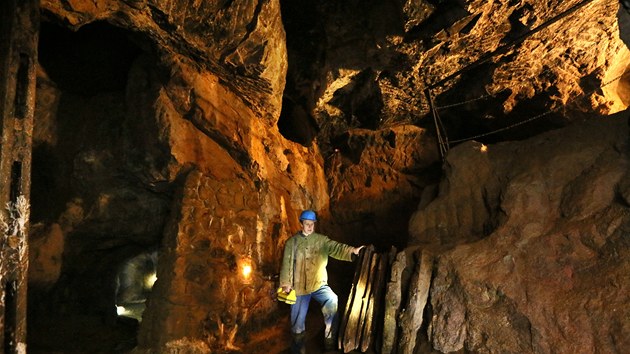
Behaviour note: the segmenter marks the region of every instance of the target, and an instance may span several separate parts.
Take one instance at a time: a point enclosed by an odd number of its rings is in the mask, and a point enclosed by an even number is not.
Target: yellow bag
[[[294,289],[292,289],[289,293],[285,293],[282,288],[281,286],[277,291],[277,297],[278,301],[284,302],[290,305],[295,304],[297,299],[296,294]]]
[[[290,305],[295,304],[297,299],[295,290],[291,289],[289,293],[285,293],[280,286],[277,291],[277,297],[278,301],[284,302]],[[294,240],[293,245],[292,260],[293,266],[291,270],[291,277],[294,282],[295,261],[296,247],[298,246]]]

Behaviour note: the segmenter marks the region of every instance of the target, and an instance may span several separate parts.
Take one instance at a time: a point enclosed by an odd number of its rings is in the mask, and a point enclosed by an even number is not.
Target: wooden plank
[[[382,297],[389,260],[388,255],[386,254],[378,256],[378,266],[376,269],[371,292],[369,305],[366,317],[366,321],[361,339],[360,351],[366,352],[372,344],[376,336],[378,319],[382,317],[381,315],[383,306],[382,301]]]
[[[419,257],[410,283],[409,292],[409,297],[404,312],[401,314],[399,322],[400,330],[400,337],[397,354],[413,354],[416,342],[417,334],[422,324],[424,309],[427,301],[433,267],[433,257],[427,250],[423,250],[419,253]]]
[[[371,245],[365,248],[363,259],[359,271],[360,273],[358,281],[356,284],[354,298],[352,301],[347,319],[345,330],[341,342],[341,347],[345,354],[346,353],[357,348],[357,343],[358,327],[363,304],[363,298],[366,291],[369,272],[364,270],[368,269],[371,261],[371,256],[374,251],[374,247]]]
[[[374,250],[373,246],[367,246],[365,252],[363,261],[361,265],[359,279],[356,287],[357,289],[350,314],[348,318],[348,324],[346,328],[346,335],[344,339],[344,344],[343,349],[346,353],[357,348],[358,337],[360,334],[360,327],[361,316],[365,302],[364,298],[367,291],[367,286],[369,279],[369,268]]]
[[[368,271],[368,280],[366,292],[364,295],[364,301],[358,329],[359,333],[357,339],[356,348],[362,347],[363,339],[371,328],[370,327],[374,301],[373,295],[375,290],[374,286],[375,286],[374,280],[377,274],[377,267],[381,258],[377,253],[373,253],[370,265]]]
[[[366,248],[364,248],[359,254],[356,265],[352,284],[348,298],[346,302],[346,306],[341,321],[338,333],[338,348],[343,348],[343,341],[345,337],[345,333],[349,316],[352,308],[356,292],[358,282],[361,272],[362,265],[366,252]]]
[[[392,262],[390,276],[387,286],[385,295],[382,345],[381,353],[386,354],[393,354],[395,342],[397,337],[397,320],[401,305],[402,281],[403,272],[407,265],[407,253],[403,250],[397,254],[395,260]]]

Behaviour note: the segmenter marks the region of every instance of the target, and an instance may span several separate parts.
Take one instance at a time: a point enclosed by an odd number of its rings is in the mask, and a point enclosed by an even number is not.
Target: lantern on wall
[[[237,264],[238,268],[239,276],[243,282],[247,284],[250,283],[253,275],[253,263],[251,257],[247,256],[244,256],[239,259]]]

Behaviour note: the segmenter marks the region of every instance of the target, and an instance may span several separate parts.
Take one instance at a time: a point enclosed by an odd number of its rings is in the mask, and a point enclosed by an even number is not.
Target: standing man
[[[293,353],[305,353],[305,320],[311,298],[315,299],[321,306],[325,324],[325,344],[326,350],[334,349],[338,326],[338,297],[328,285],[327,266],[329,256],[338,260],[351,261],[353,254],[357,255],[364,246],[354,247],[331,240],[327,236],[314,232],[314,227],[317,220],[315,212],[311,210],[306,210],[301,213],[299,220],[303,229],[286,241],[284,254],[280,276],[280,285],[285,293],[289,293],[294,288],[297,296],[296,304],[291,305],[291,320],[292,342],[291,348]]]

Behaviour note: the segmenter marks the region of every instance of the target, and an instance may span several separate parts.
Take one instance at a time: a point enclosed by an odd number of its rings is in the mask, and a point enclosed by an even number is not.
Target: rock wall
[[[316,140],[329,164],[329,185],[333,194],[332,212],[340,225],[338,233],[359,234],[375,244],[381,244],[383,233],[397,245],[403,245],[404,227],[398,227],[410,214],[426,186],[437,182],[438,152],[426,150],[439,129],[443,139],[454,144],[474,138],[485,143],[526,138],[550,129],[566,125],[592,111],[608,114],[627,108],[626,90],[628,51],[620,39],[616,15],[618,2],[546,1],[450,1],[376,1],[324,1],[282,2],[282,13],[287,35],[288,71],[279,126],[286,138],[308,145]],[[417,165],[391,170],[363,152],[379,150],[379,156],[389,156],[382,138],[392,127],[419,126],[416,148],[425,153]],[[379,197],[373,197],[378,183],[368,183],[368,177],[386,181]],[[383,220],[391,220],[394,226],[391,233],[382,230]],[[434,102],[430,104],[429,90]]]
[[[314,148],[308,149],[279,138],[243,104],[239,108],[238,99],[216,82],[214,77],[182,69],[165,88],[157,89],[153,104],[141,104],[136,107],[154,107],[156,111],[147,115],[139,114],[143,122],[155,116],[159,134],[156,138],[167,146],[171,154],[171,161],[163,167],[162,174],[182,181],[181,191],[176,192],[165,230],[157,282],[141,332],[140,345],[157,349],[170,341],[185,337],[206,339],[209,347],[236,348],[235,337],[238,331],[250,329],[275,311],[275,305],[272,301],[273,283],[268,281],[277,271],[283,243],[297,226],[297,216],[301,208],[325,209],[328,201],[326,191],[313,188],[323,179],[323,172]],[[254,270],[253,279],[243,284],[238,265],[242,259],[250,259]],[[191,101],[181,100],[183,90],[195,98],[195,105],[185,106]],[[129,92],[147,92],[142,89]]]
[[[412,243],[441,254],[436,264],[430,292],[431,306],[428,334],[434,348],[442,352],[457,351],[539,353],[564,352],[620,352],[628,345],[628,297],[624,290],[628,285],[628,234],[630,227],[628,179],[629,175],[628,119],[626,113],[606,118],[597,118],[527,140],[486,146],[475,142],[464,143],[449,152],[445,175],[435,199],[415,212],[410,224]]]
[[[330,185],[331,215],[341,231],[337,233],[349,242],[356,244],[371,243],[385,250],[388,246],[404,247],[407,243],[407,224],[410,216],[416,206],[423,187],[432,182],[437,181],[439,175],[435,170],[439,158],[436,141],[426,130],[413,125],[401,125],[376,131],[365,129],[353,129],[337,140],[338,150],[332,153],[326,160],[326,170],[330,171],[327,177]]]
[[[119,266],[138,253],[158,247],[160,255],[157,280],[140,329],[139,346],[156,353],[184,338],[215,350],[237,348],[251,332],[278,315],[272,295],[283,243],[297,227],[297,216],[302,209],[327,210],[329,200],[323,170],[323,162],[316,146],[307,148],[282,138],[275,126],[285,74],[284,38],[277,2],[232,4],[231,10],[204,3],[202,8],[189,9],[175,3],[69,2],[66,6],[53,2],[41,4],[48,16],[67,19],[69,25],[82,32],[100,25],[103,42],[115,28],[90,21],[105,20],[143,33],[139,52],[123,74],[124,84],[107,87],[97,80],[83,82],[85,91],[67,80],[57,84],[46,69],[57,70],[55,58],[49,58],[39,72],[38,110],[35,148],[38,157],[37,244],[46,249],[33,254],[33,290],[31,297],[35,349],[45,347],[68,336],[62,333],[86,333],[88,321],[111,329],[115,320],[115,278]],[[248,260],[254,270],[249,280],[242,283],[240,261]],[[65,67],[66,74],[85,69],[84,75],[107,70],[105,58],[101,68]],[[100,338],[81,350],[103,350],[111,345]],[[67,338],[64,349],[75,350],[80,343]],[[53,322],[58,330],[42,333]],[[119,38],[120,51],[126,42]],[[218,37],[208,42],[209,34]]]
[[[66,190],[71,197],[65,209],[49,226],[45,222],[39,225],[41,245],[61,244],[63,253],[48,256],[41,251],[33,262],[43,266],[34,270],[33,280],[40,283],[32,298],[38,299],[48,294],[66,293],[59,316],[76,316],[87,305],[89,313],[111,318],[115,315],[113,282],[117,266],[137,252],[139,247],[160,247],[158,279],[145,314],[139,338],[139,345],[156,351],[178,339],[204,340],[209,348],[236,348],[236,340],[276,312],[276,305],[272,302],[273,276],[279,269],[281,246],[297,226],[297,214],[304,208],[327,209],[327,189],[314,188],[324,179],[321,160],[316,147],[306,148],[283,139],[214,76],[182,64],[172,64],[173,73],[166,83],[161,83],[155,63],[141,56],[131,69],[126,93],[114,95],[125,103],[116,106],[117,122],[101,114],[90,113],[92,118],[78,124],[68,117],[56,122],[60,112],[40,115],[53,120],[41,127],[59,126],[57,139],[40,131],[40,143],[53,142],[46,147],[68,167]],[[241,284],[239,261],[250,258],[254,272],[248,284]],[[100,107],[110,107],[107,94],[86,100]],[[55,256],[63,259],[63,269],[51,265]],[[45,310],[41,304],[33,307],[34,314]],[[92,130],[117,123],[115,129]],[[88,110],[75,104],[75,114]],[[71,137],[76,128],[87,134]],[[63,92],[51,90],[51,94],[63,96]],[[63,177],[66,172],[50,167]],[[42,94],[42,100],[56,101]],[[71,124],[72,129],[65,130],[63,124]],[[95,260],[94,252],[103,253]]]

